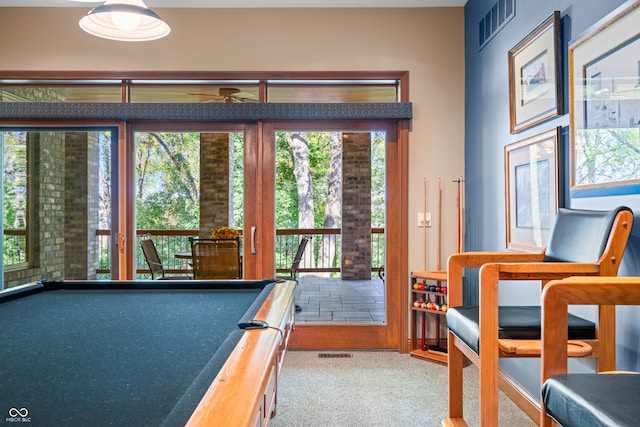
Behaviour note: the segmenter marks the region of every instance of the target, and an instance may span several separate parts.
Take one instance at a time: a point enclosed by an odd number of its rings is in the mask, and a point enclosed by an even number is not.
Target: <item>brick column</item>
[[[212,229],[224,226],[229,226],[230,210],[233,206],[232,201],[230,157],[230,144],[229,133],[200,133],[200,237],[210,237]]]
[[[372,260],[371,249],[371,138],[370,133],[343,133],[343,183],[342,206],[342,248],[341,275],[343,280],[367,280],[371,278],[371,264]]]
[[[64,209],[65,236],[64,240],[65,266],[65,279],[95,279],[98,264],[97,253],[97,241],[95,233],[98,225],[98,143],[97,134],[93,132],[66,132],[65,137],[65,176]]]

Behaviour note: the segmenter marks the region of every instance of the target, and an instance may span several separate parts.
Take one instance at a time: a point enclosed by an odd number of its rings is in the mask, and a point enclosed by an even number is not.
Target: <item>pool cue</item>
[[[427,271],[427,229],[426,224],[427,202],[427,180],[428,179],[424,178],[423,187],[423,250],[424,254],[423,265],[423,271]]]
[[[457,206],[458,210],[457,227],[457,253],[461,253],[463,249],[463,245],[462,244],[463,238],[462,236],[463,232],[462,228],[463,216],[462,184],[464,180],[462,176],[453,182],[457,182]]]
[[[441,192],[442,194],[441,185],[441,179],[438,179],[437,214],[437,249],[436,270],[440,271],[441,263],[441,197],[442,199]],[[441,316],[437,315],[435,320],[436,338],[435,336],[436,341],[435,345],[428,346],[428,349],[431,351],[443,353],[447,353],[447,348],[442,347],[440,346],[441,338],[441,322],[440,317]],[[436,296],[437,303],[441,302],[441,296]]]
[[[427,199],[427,181],[426,176],[423,181],[423,251],[424,255],[423,264],[423,271],[427,271],[427,244],[426,221]],[[421,323],[422,351],[426,350],[427,346],[426,339],[426,313],[422,311],[421,318]],[[426,295],[423,295],[423,301],[427,300],[426,299]]]
[[[437,210],[437,248],[436,269],[438,272],[441,268],[441,203],[442,195],[441,184],[441,180],[439,177],[438,182]]]

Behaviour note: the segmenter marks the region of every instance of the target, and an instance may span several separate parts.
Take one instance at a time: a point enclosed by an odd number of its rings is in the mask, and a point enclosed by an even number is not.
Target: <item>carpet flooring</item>
[[[447,416],[447,367],[439,364],[414,358],[409,355],[391,351],[346,351],[342,352],[308,351],[287,351],[279,382],[277,414],[269,423],[269,427],[338,427],[381,426],[385,427],[440,426],[441,420]],[[465,417],[470,426],[479,426],[478,379],[478,369],[472,365],[465,368]],[[499,404],[500,426],[519,427],[537,426],[534,422],[501,392]]]

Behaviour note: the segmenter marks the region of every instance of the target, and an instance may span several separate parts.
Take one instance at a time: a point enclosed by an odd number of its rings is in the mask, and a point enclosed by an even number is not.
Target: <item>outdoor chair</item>
[[[289,272],[289,276],[279,277],[280,278],[289,279],[293,280],[297,280],[297,276],[299,267],[308,242],[313,238],[309,235],[303,235],[300,241]]]
[[[152,280],[187,280],[192,277],[183,275],[167,276],[164,266],[159,256],[154,242],[150,234],[140,235],[139,241],[147,264],[151,273]]]
[[[211,279],[237,279],[242,278],[242,270],[240,254],[240,238],[222,239],[202,239],[190,238],[192,253],[192,258],[194,275],[194,279],[202,280]]]
[[[600,310],[618,305],[640,305],[640,277],[572,277],[567,279],[550,282],[544,289],[542,302],[543,310],[542,323],[543,327],[541,364],[543,381],[541,403],[542,407],[540,425],[544,427],[551,427],[554,421],[566,427],[601,426],[637,426],[640,419],[640,407],[637,403],[637,397],[640,392],[640,375],[636,372],[567,373],[567,324],[569,304],[596,305]],[[615,361],[616,339],[615,325],[612,321],[611,328],[600,328],[600,353],[608,352]],[[615,365],[607,368],[615,369]]]
[[[278,278],[282,279],[297,280],[297,275],[300,264],[307,245],[312,238],[312,236],[308,235],[303,235],[300,241],[295,255],[291,267],[289,276],[279,277]],[[301,306],[295,303],[295,312],[299,314],[302,310]]]
[[[446,316],[448,326],[449,418],[442,421],[445,426],[466,425],[463,418],[463,370],[466,358],[479,367],[480,424],[484,427],[498,425],[498,358],[503,357],[540,357],[541,313],[540,306],[498,306],[498,285],[500,280],[540,280],[543,288],[548,281],[573,276],[616,276],[634,219],[630,208],[620,207],[611,211],[595,211],[559,209],[546,249],[536,253],[500,252],[468,252],[451,255],[448,262],[448,281],[449,307]],[[593,323],[576,316],[569,316],[569,338],[576,341],[571,346],[572,356],[593,356],[599,358],[598,364],[606,369],[616,364],[608,352],[595,352],[598,331]],[[479,306],[462,306],[463,296],[462,280],[464,268],[480,267],[479,288]],[[598,321],[599,330],[611,327],[613,313],[611,308],[602,308]]]

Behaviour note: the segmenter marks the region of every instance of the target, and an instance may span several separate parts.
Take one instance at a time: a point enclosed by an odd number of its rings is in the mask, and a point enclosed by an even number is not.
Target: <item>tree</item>
[[[330,162],[327,194],[325,207],[323,228],[339,228],[341,224],[342,194],[342,142],[341,133],[335,132],[331,132],[329,138],[329,152]],[[318,265],[333,265],[336,254],[336,235],[324,234],[321,246],[321,253],[318,254]]]
[[[298,211],[298,228],[304,228],[311,229],[315,228],[314,219],[314,202],[309,149],[307,135],[299,132],[287,132],[285,135],[293,156],[294,174],[297,189]],[[314,257],[304,258],[301,264],[312,268],[314,263],[313,261]],[[311,266],[306,265],[306,259],[311,259]],[[307,248],[312,251],[312,244]]]
[[[137,178],[136,213],[137,229],[199,229],[199,151],[200,147],[199,132],[143,132],[136,134],[136,168]]]

